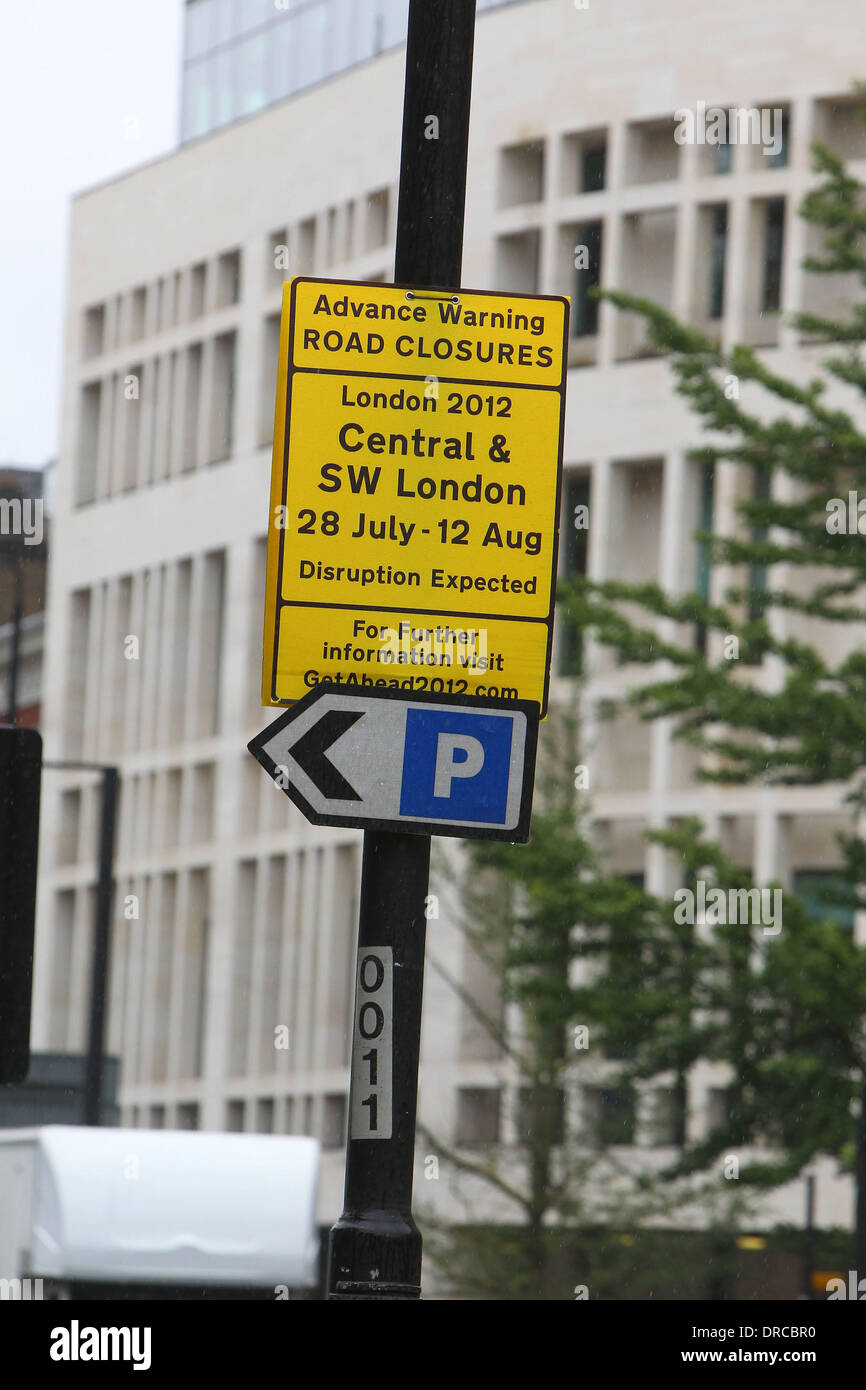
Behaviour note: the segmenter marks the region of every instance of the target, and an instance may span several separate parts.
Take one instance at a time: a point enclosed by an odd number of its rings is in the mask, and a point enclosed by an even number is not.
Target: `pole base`
[[[390,1299],[408,1300],[420,1298],[422,1238],[410,1214],[386,1210],[374,1210],[361,1213],[346,1211],[330,1232],[327,1300]]]

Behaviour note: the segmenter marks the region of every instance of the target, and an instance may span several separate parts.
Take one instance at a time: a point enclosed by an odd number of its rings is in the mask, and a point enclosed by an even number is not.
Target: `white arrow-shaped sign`
[[[539,713],[537,703],[445,695],[431,697],[403,690],[352,693],[336,685],[319,685],[253,740],[248,749],[313,824],[521,841],[528,839]]]

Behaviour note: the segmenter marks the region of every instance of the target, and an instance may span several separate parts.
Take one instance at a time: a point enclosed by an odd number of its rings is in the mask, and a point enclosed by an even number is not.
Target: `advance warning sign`
[[[448,292],[300,277],[284,284],[277,389],[268,549],[262,703],[291,704],[323,680],[352,688],[403,690],[537,701],[545,713],[551,649],[563,438],[568,301],[562,298],[465,291]]]

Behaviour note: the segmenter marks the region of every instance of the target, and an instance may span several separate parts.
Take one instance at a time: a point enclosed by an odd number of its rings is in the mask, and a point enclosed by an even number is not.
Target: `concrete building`
[[[121,1123],[314,1134],[326,1147],[320,1218],[330,1222],[340,1210],[360,834],[313,829],[263,775],[244,747],[270,716],[259,704],[265,537],[281,283],[287,271],[376,281],[392,275],[402,95],[401,5],[356,7],[382,23],[347,49],[338,1],[268,9],[266,54],[285,42],[300,62],[288,90],[253,77],[247,104],[219,106],[237,40],[202,19],[210,0],[190,4],[184,136],[177,152],[76,198],[71,214],[61,456],[58,474],[43,726],[48,757],[120,762],[123,772],[109,1046],[121,1059]],[[691,460],[697,429],[634,321],[586,298],[592,279],[647,294],[721,336],[765,348],[784,371],[805,371],[814,351],[783,323],[785,312],[819,303],[800,268],[807,235],[794,210],[810,182],[809,141],[821,134],[866,171],[866,131],[851,113],[850,84],[866,67],[861,4],[837,0],[831,21],[806,0],[771,0],[713,8],[672,0],[579,7],[570,0],[523,0],[479,9],[470,151],[464,277],[466,286],[573,295],[561,564],[626,579],[657,579],[675,591],[705,582],[693,528],[729,514],[743,482],[728,468],[708,477]],[[613,865],[667,891],[663,858],[640,838],[644,829],[699,810],[760,882],[779,872],[819,891],[834,869],[839,789],[709,791],[694,785],[691,762],[666,725],[597,721],[595,712],[637,675],[591,648],[584,653],[594,809]],[[442,875],[442,917],[430,923],[420,1090],[421,1120],[453,1141],[515,1139],[515,1081],[437,967],[483,993],[490,987],[466,949]],[[46,790],[33,1046],[72,1051],[84,1046],[97,789],[92,777],[64,773]],[[722,148],[674,141],[674,111],[701,103],[779,109],[781,146],[769,157],[753,143]],[[621,1119],[621,1139],[641,1148],[664,1142],[664,1094]],[[851,1186],[823,1171],[818,1181],[818,1224],[850,1223]],[[574,1124],[607,1113],[604,1063],[568,1099]],[[724,1103],[725,1078],[706,1070],[694,1077],[694,1126]],[[576,643],[559,633],[553,698],[567,696]],[[774,1197],[767,1214],[800,1222],[802,1184]],[[419,1198],[457,1211],[451,1182],[423,1183]],[[579,502],[592,514],[585,549],[570,523]]]

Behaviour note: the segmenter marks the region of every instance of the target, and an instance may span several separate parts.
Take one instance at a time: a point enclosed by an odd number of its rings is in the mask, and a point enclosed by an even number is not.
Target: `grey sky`
[[[57,453],[68,200],[75,192],[161,154],[177,143],[182,0],[2,0],[0,7],[0,168],[3,172],[0,235],[0,462],[38,467]]]

